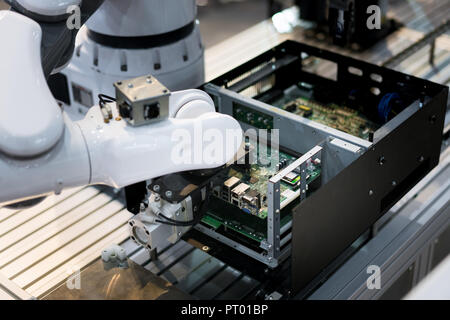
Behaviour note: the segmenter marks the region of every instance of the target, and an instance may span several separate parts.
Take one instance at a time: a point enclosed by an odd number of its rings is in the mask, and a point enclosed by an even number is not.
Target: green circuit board
[[[256,128],[263,129],[269,129],[267,130],[273,129],[273,117],[271,116],[242,105],[235,102],[233,102],[233,117],[237,120],[250,125]]]
[[[358,113],[356,110],[334,104],[324,105],[302,98],[297,98],[297,99],[280,107],[285,110],[311,120],[324,124],[328,126],[361,138],[368,140],[371,133],[377,130],[377,125]]]
[[[223,187],[215,187],[213,194],[214,199],[202,221],[203,223],[216,230],[222,227],[232,230],[248,238],[256,241],[260,241],[266,238],[267,230],[267,194],[268,180],[279,171],[286,167],[299,158],[288,153],[269,150],[270,156],[270,164],[259,164],[259,155],[257,151],[253,151],[258,158],[258,163],[247,166],[239,165],[233,165],[225,169],[221,174],[220,178],[224,185]],[[280,204],[281,208],[285,207],[295,200],[299,200],[300,190],[300,171],[293,172],[280,182]],[[307,184],[311,183],[317,179],[321,173],[320,163],[314,163],[311,161],[306,170],[306,174]],[[282,217],[282,224],[288,222],[291,218],[289,214]],[[237,190],[243,193],[238,197],[229,194]],[[230,180],[233,186],[228,190],[225,184]],[[257,199],[257,205],[252,206],[249,204],[256,204],[249,201],[247,201],[253,199]]]
[[[325,104],[315,101],[307,94],[302,94],[303,92],[297,88],[291,88],[279,99],[271,103],[275,106],[289,112],[338,130],[342,131],[357,137],[367,140],[380,126],[373,122],[359,112],[346,106],[333,103]]]

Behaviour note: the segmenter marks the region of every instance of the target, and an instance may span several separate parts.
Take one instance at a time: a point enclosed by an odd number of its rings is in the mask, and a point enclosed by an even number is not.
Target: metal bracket
[[[267,194],[268,204],[267,229],[267,243],[269,258],[278,259],[281,254],[281,244],[280,239],[281,235],[280,224],[280,202],[281,204],[280,195],[280,182],[283,177],[297,168],[300,168],[300,199],[303,200],[306,198],[306,191],[307,183],[306,175],[307,161],[314,157],[321,159],[321,153],[323,148],[320,146],[316,146],[284,169],[279,172],[271,178],[268,183],[268,190]]]

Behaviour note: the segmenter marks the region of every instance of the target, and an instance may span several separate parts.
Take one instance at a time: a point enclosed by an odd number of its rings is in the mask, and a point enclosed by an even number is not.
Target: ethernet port
[[[159,102],[155,102],[155,103],[144,105],[144,119],[147,120],[157,119],[159,117],[160,113],[160,106]]]

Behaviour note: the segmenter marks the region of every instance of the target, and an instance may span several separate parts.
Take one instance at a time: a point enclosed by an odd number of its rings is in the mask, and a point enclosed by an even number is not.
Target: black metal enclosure
[[[448,91],[447,87],[381,67],[292,41],[287,41],[282,44],[212,81],[212,85],[239,93],[252,91],[251,98],[270,104],[272,98],[294,84],[301,82],[313,83],[316,87],[315,98],[325,101],[344,101],[349,104],[356,99],[366,115],[379,123],[379,128],[370,139],[372,144],[361,156],[340,172],[327,183],[293,209],[291,264],[291,293],[297,293],[306,287],[359,237],[364,233],[420,180],[438,164],[441,146]],[[382,96],[394,91],[401,96],[402,103],[394,106],[396,114],[383,123],[376,119],[376,109]],[[336,72],[326,68],[327,77],[308,71],[304,62],[311,57],[318,57],[334,68]],[[349,98],[349,92],[358,93]]]

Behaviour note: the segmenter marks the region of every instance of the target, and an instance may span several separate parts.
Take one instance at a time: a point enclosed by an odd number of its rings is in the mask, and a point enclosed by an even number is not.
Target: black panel
[[[49,87],[52,93],[55,98],[56,99],[63,102],[68,105],[71,105],[70,92],[69,94],[68,82],[67,78],[64,74],[58,73],[59,74],[52,75],[49,77],[48,82]]]
[[[358,237],[374,223],[397,201],[435,166],[439,163],[443,122],[445,115],[447,93],[446,89],[417,112],[413,105],[407,110],[409,117],[385,136],[368,151],[328,183],[294,209],[292,263],[293,291],[296,292],[305,286],[323,269]],[[438,120],[433,122],[428,121],[434,114]],[[380,156],[386,159],[382,166],[379,162]]]
[[[138,183],[125,187],[125,194],[127,209],[130,212],[134,214],[138,214],[140,211],[140,204],[143,202],[147,194],[146,183],[145,181],[143,182]]]
[[[395,281],[382,295],[379,299],[382,300],[400,300],[412,289],[413,285],[414,273],[415,266],[414,264],[404,271],[401,276],[398,277]]]
[[[447,257],[450,253],[450,227],[447,228],[447,229],[440,234],[436,240],[437,240],[433,248],[433,253],[432,264],[431,268],[435,267]]]

